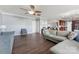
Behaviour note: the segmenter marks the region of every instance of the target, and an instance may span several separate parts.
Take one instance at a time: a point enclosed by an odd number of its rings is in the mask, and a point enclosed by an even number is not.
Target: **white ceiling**
[[[79,10],[79,5],[41,5],[37,6],[37,10],[38,9],[42,10],[42,15],[40,16],[47,18],[48,19],[52,19],[57,17],[57,16],[70,11],[75,10]],[[27,5],[0,5],[0,10],[4,11],[5,12],[17,14],[22,15],[26,15],[24,13],[26,12],[24,11],[19,8],[24,8],[29,9],[29,6]]]

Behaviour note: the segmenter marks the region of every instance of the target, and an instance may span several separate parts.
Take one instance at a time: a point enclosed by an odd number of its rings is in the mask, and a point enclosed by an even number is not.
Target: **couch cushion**
[[[65,54],[72,54],[70,53],[74,54],[78,54],[77,53],[79,54],[79,43],[73,40],[66,40],[64,41],[59,43],[53,47],[49,49],[54,53]]]
[[[51,33],[49,34],[56,35],[57,31],[58,30],[50,30],[49,32]]]
[[[60,36],[64,36],[65,37],[70,33],[67,31],[57,31],[57,35]]]
[[[67,40],[67,38],[65,37],[57,36],[53,35],[49,35],[49,37],[51,37],[53,39],[60,41]]]

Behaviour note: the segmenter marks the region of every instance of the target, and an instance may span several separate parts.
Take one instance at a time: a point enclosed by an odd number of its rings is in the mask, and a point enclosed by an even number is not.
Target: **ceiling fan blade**
[[[41,13],[37,13],[37,16],[41,16]]]
[[[42,11],[35,11],[35,13],[42,13]]]
[[[35,8],[35,6],[34,5],[30,5],[30,7],[33,11]]]

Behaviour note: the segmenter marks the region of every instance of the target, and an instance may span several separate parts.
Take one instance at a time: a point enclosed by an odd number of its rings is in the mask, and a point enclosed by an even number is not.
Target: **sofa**
[[[50,31],[46,29],[42,30],[42,32],[43,38],[54,42],[56,43],[66,40],[68,40],[67,35],[68,37],[69,32],[67,31],[62,31],[52,30]]]

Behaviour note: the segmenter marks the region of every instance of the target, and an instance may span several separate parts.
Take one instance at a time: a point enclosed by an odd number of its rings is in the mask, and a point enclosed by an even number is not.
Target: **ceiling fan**
[[[40,16],[42,12],[41,10],[36,10],[36,6],[34,5],[29,5],[30,9],[30,10],[23,8],[19,8],[26,11],[25,14],[29,14],[37,16]]]

